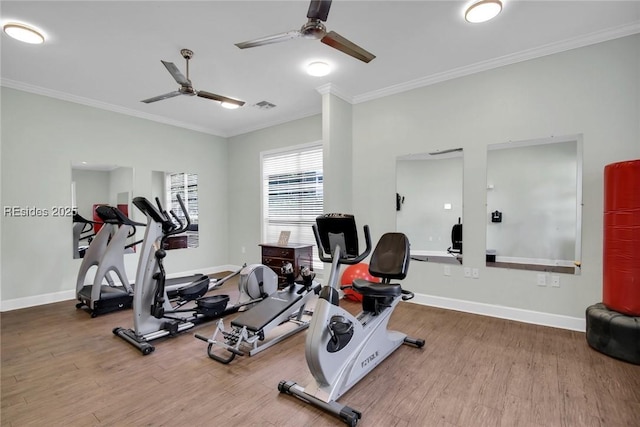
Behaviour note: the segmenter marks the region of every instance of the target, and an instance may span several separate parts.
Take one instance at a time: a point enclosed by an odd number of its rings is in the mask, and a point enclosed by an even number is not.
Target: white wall
[[[193,270],[227,263],[228,254],[228,211],[224,205],[227,199],[227,141],[222,138],[15,90],[2,87],[2,104],[2,206],[37,207],[43,209],[71,204],[71,163],[82,161],[97,164],[116,164],[134,167],[133,196],[152,197],[152,170],[184,170],[199,174],[200,218],[200,246],[196,249],[172,251],[166,262],[167,273]],[[47,295],[54,300],[73,291],[80,260],[71,259],[69,248],[72,244],[71,219],[66,217],[14,217],[2,216],[1,301],[5,303],[17,300],[37,303],[43,301],[38,296]],[[128,255],[125,259],[127,274],[132,280],[135,276],[137,255]],[[145,218],[137,209],[133,209],[133,219],[145,222]]]
[[[464,266],[479,268],[479,279],[464,279],[462,266],[451,265],[451,276],[443,276],[443,265],[413,262],[404,286],[425,295],[583,319],[585,307],[601,299],[602,219],[603,169],[606,164],[640,157],[640,34],[525,62],[359,104],[353,105],[352,206],[359,224],[370,224],[374,239],[396,227],[396,213],[393,201],[396,184],[396,156],[455,147],[464,147]],[[2,160],[1,189],[2,205],[40,206],[69,203],[70,162],[81,160],[115,164],[129,158],[135,170],[134,194],[150,194],[152,170],[188,170],[200,174],[201,216],[201,244],[198,249],[172,252],[170,269],[177,271],[224,263],[259,262],[261,233],[260,214],[260,151],[322,140],[322,116],[315,116],[228,139],[228,147],[224,139],[42,97],[2,88]],[[484,267],[486,232],[486,149],[489,144],[582,133],[584,148],[583,181],[584,192],[582,276],[562,275],[560,288],[537,287],[535,273]],[[79,264],[68,257],[71,238],[69,218],[1,218],[2,301],[70,289]],[[25,229],[39,236],[41,244],[20,238]],[[175,141],[185,148],[185,157],[175,157]]]
[[[261,253],[258,245],[262,243],[261,231],[262,227],[261,220],[261,175],[260,152],[315,142],[322,140],[322,115],[317,115],[284,124],[253,132],[229,138],[229,145],[228,168],[229,196],[227,205],[221,199],[218,208],[229,212],[229,233],[230,243],[228,247],[229,262],[237,265],[261,262]]]
[[[354,106],[353,206],[361,224],[368,223],[376,238],[395,227],[395,208],[388,201],[395,191],[395,157],[412,152],[422,152],[454,147],[464,147],[464,267],[479,268],[479,279],[464,278],[462,266],[452,266],[451,276],[443,276],[443,266],[413,261],[405,286],[414,291],[444,300],[453,299],[573,317],[583,319],[585,307],[601,300],[603,168],[606,164],[640,157],[639,107],[640,63],[640,35],[620,39],[516,64],[364,103]],[[561,287],[537,287],[535,272],[485,268],[486,202],[486,151],[489,144],[574,134],[584,134],[583,184],[584,188],[582,275],[561,275]]]

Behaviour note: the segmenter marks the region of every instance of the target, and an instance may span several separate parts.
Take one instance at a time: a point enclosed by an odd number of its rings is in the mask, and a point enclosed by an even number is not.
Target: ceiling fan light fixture
[[[240,107],[241,106],[240,104],[229,102],[223,101],[219,104],[224,108],[229,109],[236,109]]]
[[[28,25],[20,23],[12,22],[3,25],[3,31],[9,36],[15,39],[26,43],[33,44],[40,44],[44,43],[45,39],[42,33],[38,30]]]
[[[502,11],[502,2],[499,0],[481,0],[475,2],[468,7],[465,12],[465,20],[471,23],[482,23],[494,18]]]
[[[329,64],[319,61],[315,61],[308,64],[307,69],[307,73],[312,76],[319,77],[325,76],[329,74],[331,70]]]

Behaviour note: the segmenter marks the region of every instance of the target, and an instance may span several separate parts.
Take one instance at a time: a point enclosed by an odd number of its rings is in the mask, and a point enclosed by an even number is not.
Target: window
[[[291,150],[274,152],[262,153],[263,209],[263,242],[277,242],[281,231],[290,231],[289,243],[313,244],[314,259],[313,264],[314,270],[322,270],[322,264],[318,258],[312,228],[316,217],[323,213],[323,180],[322,147],[321,143],[308,146],[302,146]]]
[[[177,200],[177,194],[180,194],[189,215],[192,224],[186,233],[188,238],[187,243],[187,247],[191,248],[198,247],[198,175],[189,173],[166,173],[166,180],[167,200],[169,200],[169,207],[184,224],[186,219]]]

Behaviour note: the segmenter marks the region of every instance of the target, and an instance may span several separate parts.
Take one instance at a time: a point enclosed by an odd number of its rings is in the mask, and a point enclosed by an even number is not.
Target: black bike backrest
[[[369,272],[372,276],[390,279],[404,279],[408,271],[410,256],[410,244],[408,238],[403,233],[391,232],[383,235],[378,242],[371,256],[369,268]]]

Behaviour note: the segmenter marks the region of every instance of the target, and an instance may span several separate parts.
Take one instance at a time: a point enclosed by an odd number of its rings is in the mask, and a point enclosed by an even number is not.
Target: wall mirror
[[[487,154],[487,251],[486,266],[575,274],[579,274],[581,255],[582,177],[582,140],[578,135],[490,145]]]
[[[427,153],[406,155],[397,158],[396,167],[396,226],[398,231],[407,235],[411,243],[411,257],[416,260],[431,262],[461,264],[463,259],[462,242],[463,161],[463,149],[458,148]]]
[[[74,217],[72,233],[73,233],[73,258],[82,258],[93,238],[101,228],[100,219],[95,212],[95,208],[100,205],[110,205],[116,207],[127,216],[133,219],[131,215],[131,199],[133,184],[133,168],[106,164],[92,164],[85,162],[72,163],[72,177],[71,188],[72,206],[75,207]],[[137,226],[135,234],[128,238],[125,253],[135,253],[135,242],[143,238],[144,230]]]
[[[177,195],[179,193],[188,211],[191,222],[189,229],[183,233],[169,237],[165,245],[165,249],[176,249],[197,248],[199,244],[198,198],[198,175],[193,173],[157,171],[152,171],[152,194],[153,200],[150,201],[155,204],[155,198],[159,199],[164,208],[168,213],[171,209],[176,214],[181,221],[185,222],[185,218],[177,200]]]

